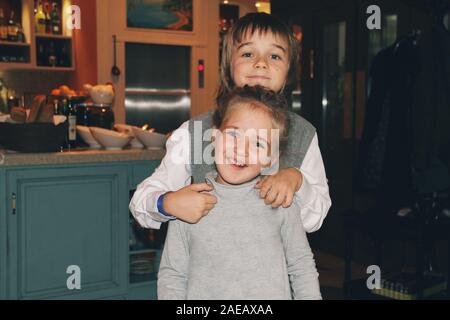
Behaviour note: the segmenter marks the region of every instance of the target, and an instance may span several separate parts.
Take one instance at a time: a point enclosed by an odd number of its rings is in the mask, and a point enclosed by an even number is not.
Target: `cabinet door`
[[[125,293],[127,289],[128,258],[127,253],[127,209],[128,205],[127,170],[125,166],[81,166],[77,167],[41,168],[8,171],[6,176],[7,182],[7,195],[16,197],[16,209],[8,202],[9,256],[8,265],[9,299],[43,299],[47,298],[78,299],[91,299],[119,295]],[[79,267],[81,289],[69,289],[68,282],[77,284],[73,279],[76,274],[66,272],[70,266]]]
[[[6,285],[7,247],[7,242],[6,213],[6,201],[5,178],[5,171],[2,169],[0,169],[0,300],[6,299]],[[2,156],[0,153],[0,161]]]

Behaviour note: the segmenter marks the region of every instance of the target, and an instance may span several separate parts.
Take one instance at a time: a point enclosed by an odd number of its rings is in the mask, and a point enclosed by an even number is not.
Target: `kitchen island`
[[[0,151],[0,247],[0,299],[156,299],[156,266],[152,275],[141,277],[140,281],[131,281],[130,260],[133,253],[130,246],[130,217],[128,206],[131,194],[138,184],[153,172],[165,154],[165,150],[126,149],[118,151],[96,150],[76,150],[72,152],[28,154]],[[146,253],[152,253],[153,249],[149,249]]]

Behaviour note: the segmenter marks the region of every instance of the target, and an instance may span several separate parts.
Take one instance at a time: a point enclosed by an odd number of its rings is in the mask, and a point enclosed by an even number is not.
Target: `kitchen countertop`
[[[164,149],[138,149],[108,150],[78,149],[71,151],[48,153],[18,153],[0,149],[0,167],[11,166],[40,165],[63,164],[93,163],[100,162],[133,161],[160,160],[164,157],[166,150]]]

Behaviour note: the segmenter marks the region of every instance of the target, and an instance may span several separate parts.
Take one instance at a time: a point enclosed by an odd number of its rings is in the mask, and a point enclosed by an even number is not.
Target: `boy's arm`
[[[291,207],[285,209],[281,208],[278,210],[283,210],[284,217],[281,230],[286,259],[288,273],[294,300],[298,300],[302,299],[315,300],[322,300],[317,271],[314,259],[302,222],[298,213],[299,208],[294,202]]]
[[[302,183],[300,189],[294,194],[294,200],[301,209],[301,215],[304,227],[307,232],[312,232],[317,231],[321,227],[331,205],[328,183],[326,176],[324,165],[318,143],[317,133],[315,134],[311,142],[300,169],[298,169],[302,175]]]
[[[187,296],[188,273],[189,267],[189,238],[186,223],[177,220],[169,223],[169,225],[164,248],[159,269],[158,277],[157,292],[159,300],[185,300]]]
[[[157,207],[157,201],[160,195],[170,191],[176,191],[190,184],[189,150],[190,146],[189,142],[188,121],[186,121],[168,138],[166,145],[166,153],[160,165],[153,174],[138,185],[129,206],[130,211],[141,226],[148,228],[159,229],[162,221],[163,223],[171,219],[160,213]]]

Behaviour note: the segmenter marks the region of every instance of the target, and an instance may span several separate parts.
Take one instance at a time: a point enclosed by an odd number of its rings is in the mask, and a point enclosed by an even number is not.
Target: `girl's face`
[[[238,103],[231,109],[227,112],[226,118],[219,131],[216,131],[214,143],[215,151],[215,162],[218,173],[217,182],[224,184],[241,184],[249,181],[261,174],[262,169],[270,166],[273,149],[277,147],[276,143],[272,137],[276,137],[276,129],[273,130],[273,124],[271,116],[264,110],[260,107],[252,108],[245,104]]]
[[[231,60],[231,75],[236,86],[241,87],[247,85],[251,86],[260,85],[268,89],[278,92],[283,88],[285,84],[289,66],[288,45],[287,41],[280,37],[276,36],[271,32],[265,33],[254,32],[252,35],[248,34],[242,38],[242,42],[233,48]]]

